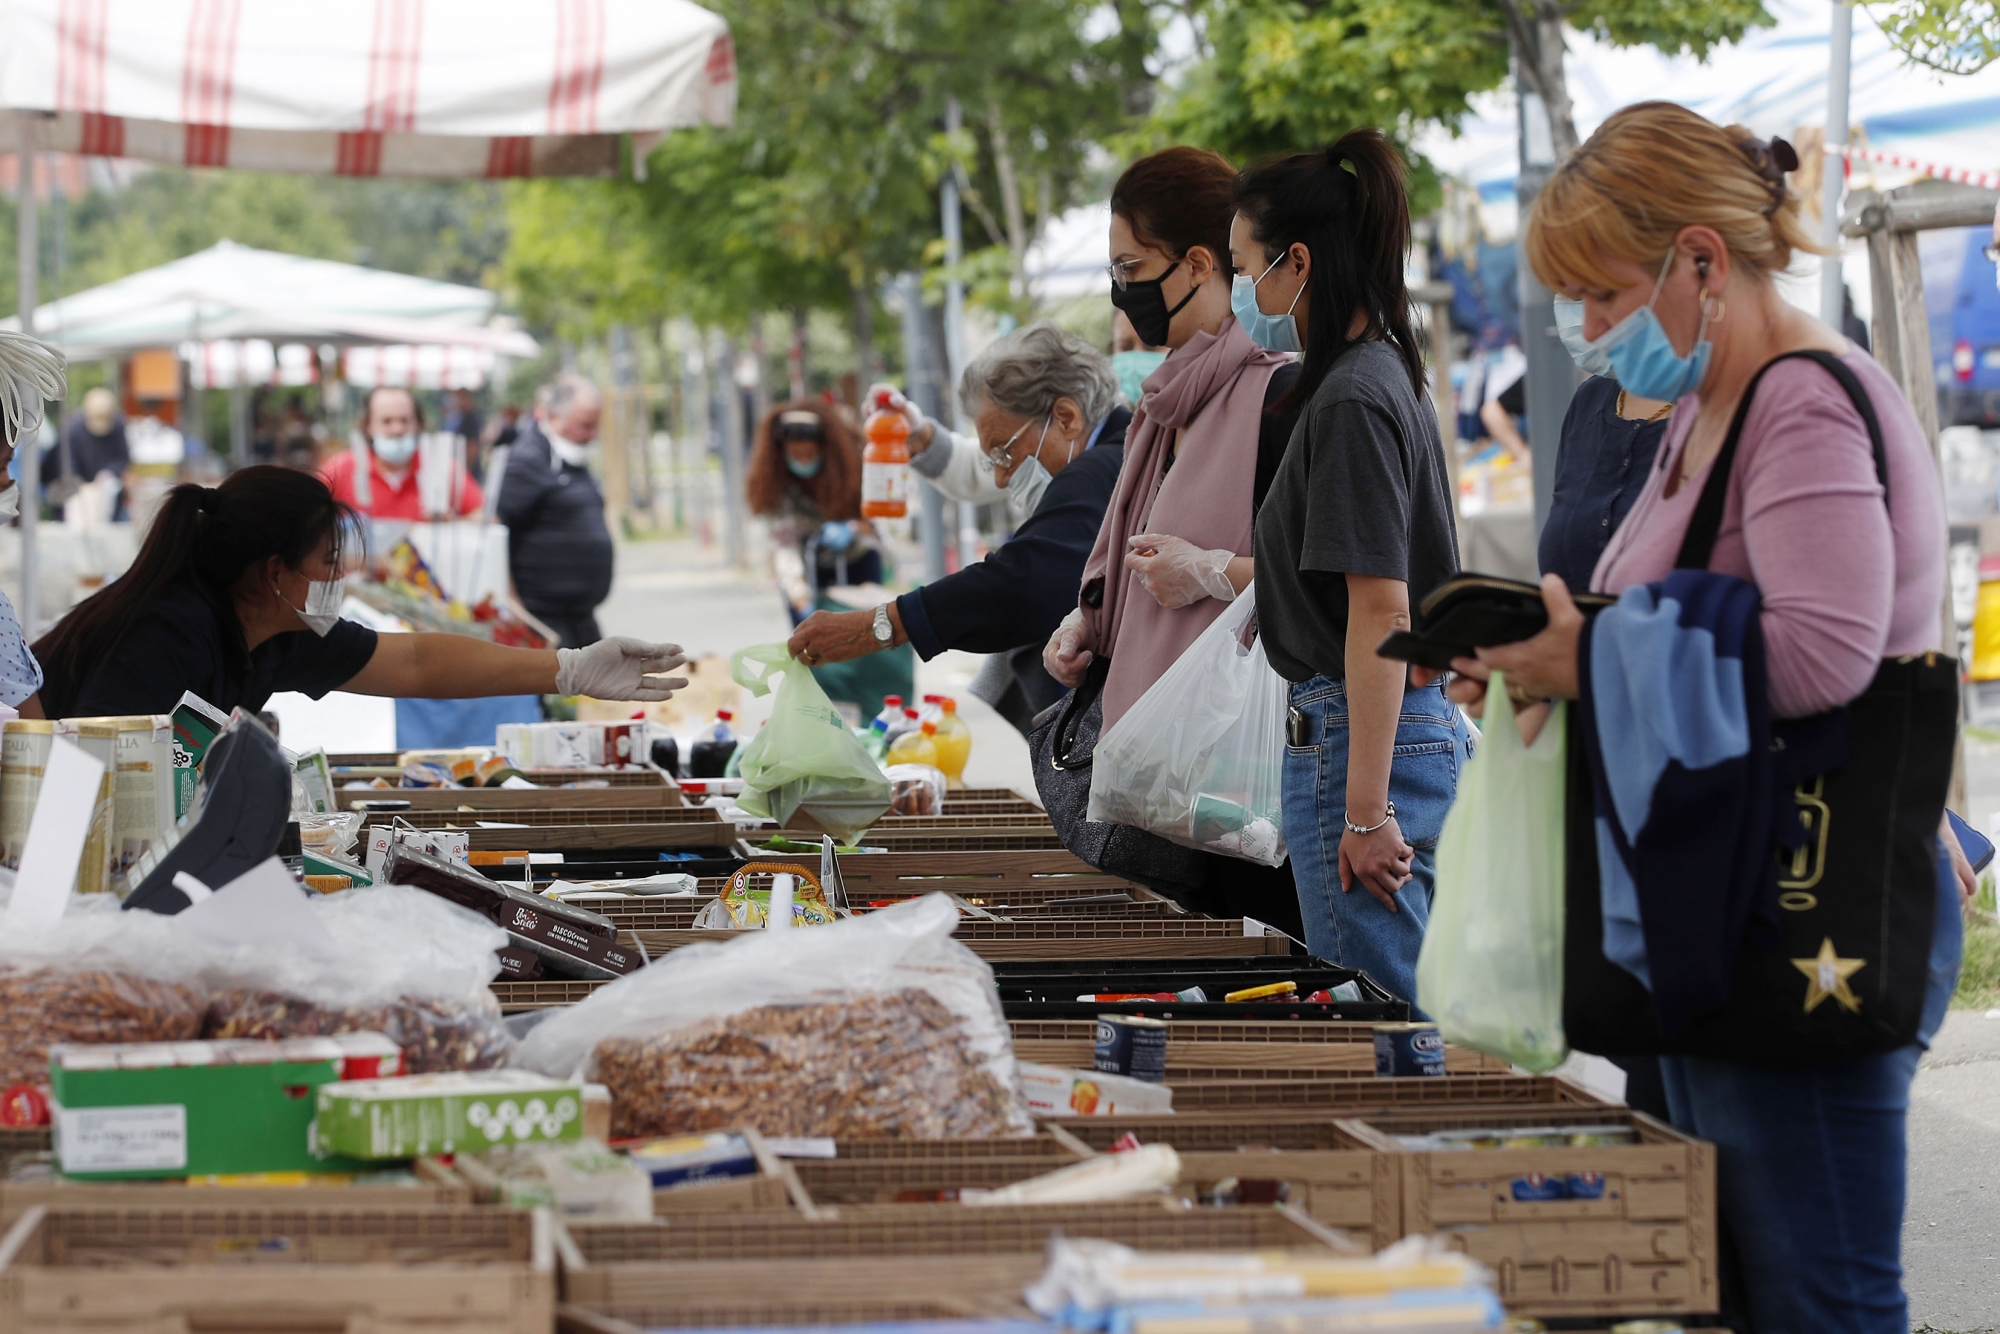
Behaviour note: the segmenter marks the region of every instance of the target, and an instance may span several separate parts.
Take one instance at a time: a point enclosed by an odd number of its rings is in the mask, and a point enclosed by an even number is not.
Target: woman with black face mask
[[[1126,315],[1142,344],[1169,348],[1168,357],[1145,380],[1128,432],[1124,465],[1084,574],[1078,607],[1066,617],[1044,649],[1045,668],[1063,685],[1101,690],[1102,726],[1107,731],[1253,580],[1253,522],[1289,437],[1295,415],[1269,412],[1298,373],[1283,356],[1252,343],[1231,312],[1230,230],[1235,172],[1220,155],[1178,146],[1140,159],[1125,171],[1112,191],[1109,245],[1113,304]],[[1288,866],[1273,872],[1247,861],[1210,855],[1206,891],[1182,894],[1198,910],[1255,917],[1298,935],[1302,930]]]

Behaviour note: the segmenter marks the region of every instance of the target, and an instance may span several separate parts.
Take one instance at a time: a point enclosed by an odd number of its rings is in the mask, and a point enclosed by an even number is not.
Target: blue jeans
[[[1908,1334],[1907,1302],[1901,1287],[1900,1249],[1906,1190],[1906,1125],[1909,1091],[1921,1050],[1941,1023],[1955,986],[1963,943],[1961,908],[1949,861],[1939,854],[1939,911],[1918,1043],[1878,1056],[1813,1066],[1769,1067],[1691,1057],[1661,1057],[1660,1065],[1675,1126],[1716,1144],[1720,1212],[1743,1273],[1743,1302],[1758,1334]]]
[[[1415,967],[1433,899],[1435,849],[1464,764],[1472,752],[1472,733],[1459,710],[1445,697],[1442,682],[1406,692],[1395,736],[1389,791],[1404,840],[1416,848],[1412,879],[1397,892],[1398,911],[1391,913],[1367,889],[1341,890],[1338,849],[1345,830],[1349,727],[1344,682],[1322,676],[1291,686],[1290,705],[1305,716],[1304,745],[1287,745],[1283,773],[1284,828],[1310,953],[1345,967],[1359,968],[1396,996],[1415,1003]]]

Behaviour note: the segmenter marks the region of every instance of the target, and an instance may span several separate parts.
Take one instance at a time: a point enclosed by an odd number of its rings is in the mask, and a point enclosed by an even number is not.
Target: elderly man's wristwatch
[[[893,643],[894,629],[889,617],[888,603],[878,605],[875,611],[872,624],[872,635],[880,646],[887,647]]]

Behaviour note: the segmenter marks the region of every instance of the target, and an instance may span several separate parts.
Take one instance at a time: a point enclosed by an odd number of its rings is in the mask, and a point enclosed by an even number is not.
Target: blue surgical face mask
[[[1240,272],[1232,280],[1231,305],[1237,320],[1254,343],[1273,351],[1295,353],[1302,351],[1295,319],[1291,312],[1304,288],[1303,283],[1284,314],[1269,315],[1262,312],[1258,305],[1256,290],[1261,281],[1286,257],[1280,254],[1255,280]]]
[[[1119,380],[1121,394],[1127,403],[1136,406],[1143,394],[1143,383],[1166,359],[1166,352],[1141,349],[1132,349],[1114,354],[1111,364]]]
[[[1685,357],[1677,352],[1653,310],[1675,257],[1670,252],[1647,305],[1621,320],[1601,337],[1584,345],[1607,359],[1611,376],[1630,394],[1672,403],[1696,389],[1705,375],[1713,349],[1705,334],[1710,315],[1705,293],[1694,345]]]
[[[1553,300],[1555,326],[1561,340],[1579,368],[1589,375],[1610,378],[1613,374],[1610,362],[1603,350],[1591,342],[1583,333],[1584,315],[1582,302],[1557,295]]]
[[[816,456],[809,461],[802,463],[787,454],[785,462],[788,470],[793,476],[802,479],[811,479],[819,473],[823,465],[823,456]]]
[[[418,438],[414,433],[397,436],[377,436],[372,438],[372,447],[376,456],[385,466],[396,468],[406,466],[416,454],[418,447]]]

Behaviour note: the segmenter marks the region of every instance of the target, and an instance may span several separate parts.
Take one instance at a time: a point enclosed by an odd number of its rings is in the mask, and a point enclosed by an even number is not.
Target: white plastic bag
[[[1532,746],[1524,746],[1502,676],[1496,671],[1489,685],[1481,744],[1464,771],[1437,848],[1434,904],[1416,970],[1418,1005],[1435,1019],[1446,1040],[1502,1057],[1537,1074],[1560,1065],[1568,1051],[1562,1023],[1566,782],[1566,712],[1557,704]]]
[[[725,944],[684,946],[537,1025],[521,1043],[516,1064],[562,1079],[582,1075],[612,1087],[615,1137],[696,1132],[748,1125],[770,1135],[936,1138],[1030,1134],[1033,1126],[1021,1095],[1011,1042],[990,967],[951,936],[960,918],[945,894],[933,895],[812,929],[749,932]]]
[[[1093,758],[1088,820],[1139,827],[1180,844],[1275,867],[1287,857],[1281,818],[1284,729],[1289,687],[1269,665],[1256,632],[1254,589],[1248,587],[1098,741]]]

